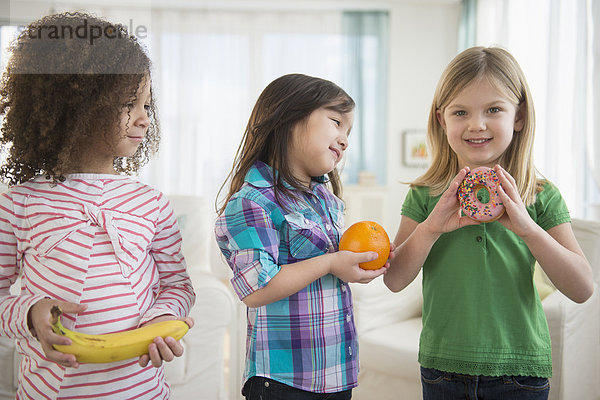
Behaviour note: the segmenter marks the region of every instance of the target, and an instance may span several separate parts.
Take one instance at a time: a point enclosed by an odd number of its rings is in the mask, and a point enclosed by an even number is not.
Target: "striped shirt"
[[[297,293],[276,302],[257,308],[248,308],[248,328],[245,379],[255,376],[267,377],[296,388],[313,392],[330,393],[348,390],[357,385],[358,360],[356,331],[353,318],[351,293],[348,284],[328,273]],[[233,272],[232,284],[239,297],[243,298],[266,285],[286,265],[338,250],[339,237],[343,226],[343,203],[327,189],[321,177],[307,193],[295,191],[299,199],[281,196],[282,209],[275,200],[271,167],[258,161],[247,174],[244,186],[229,201],[224,212],[217,220],[215,230],[218,244]]]
[[[164,378],[163,368],[140,367],[135,359],[106,364],[81,364],[79,368],[65,368],[47,359],[39,343],[28,330],[27,319],[28,309],[44,297],[88,305],[87,310],[79,315],[63,314],[61,319],[66,328],[90,334],[103,334],[133,329],[157,316],[168,314],[180,317],[186,316],[194,302],[195,297],[181,251],[181,237],[169,202],[163,194],[126,176],[94,174],[71,174],[64,182],[55,184],[49,179],[39,176],[26,183],[12,187],[0,197],[0,335],[17,338],[17,348],[22,357],[19,373],[18,399],[163,399],[169,398],[170,390]],[[9,288],[21,276],[20,295],[10,296]]]

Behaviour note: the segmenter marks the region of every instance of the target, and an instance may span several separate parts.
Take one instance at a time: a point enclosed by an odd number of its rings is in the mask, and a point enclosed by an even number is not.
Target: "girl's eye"
[[[455,110],[454,115],[458,116],[462,116],[466,115],[466,112],[462,110],[458,110],[460,111],[456,111]]]
[[[144,108],[147,113],[149,113],[151,111],[151,107],[148,103],[148,105],[144,105]]]
[[[492,107],[487,110],[491,113],[496,113],[501,111],[502,110],[498,107]]]
[[[334,118],[329,118],[338,126],[342,125],[340,124],[342,123],[338,120]]]

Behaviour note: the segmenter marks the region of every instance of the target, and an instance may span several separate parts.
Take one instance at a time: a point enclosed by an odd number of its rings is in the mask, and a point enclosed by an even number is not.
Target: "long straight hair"
[[[513,139],[501,157],[500,163],[515,179],[520,196],[526,205],[533,204],[536,193],[540,191],[540,182],[536,176],[536,171],[533,161],[533,150],[535,123],[535,114],[531,94],[523,72],[514,57],[507,51],[498,47],[472,47],[458,54],[448,65],[442,75],[435,92],[429,115],[427,134],[427,138],[432,160],[428,170],[410,185],[415,186],[430,186],[430,194],[435,196],[441,194],[449,185],[459,170],[458,157],[449,145],[446,134],[437,117],[437,111],[443,113],[448,104],[468,85],[480,79],[487,79],[497,91],[519,109],[524,119],[524,124],[522,130],[513,134]]]
[[[291,142],[292,130],[297,124],[305,123],[312,112],[323,107],[342,113],[350,113],[354,108],[355,104],[353,100],[345,91],[335,84],[327,80],[301,74],[289,74],[277,78],[266,87],[260,95],[253,109],[235,157],[232,169],[220,189],[219,195],[229,180],[230,182],[229,190],[220,207],[218,205],[219,194],[216,201],[217,214],[222,214],[229,199],[242,187],[246,175],[255,162],[261,161],[270,166],[274,173],[275,184],[274,188],[276,200],[281,204],[279,200],[282,194],[293,196],[292,192],[284,185],[284,181],[297,190],[307,190],[293,175],[288,164],[288,152]],[[340,196],[342,186],[337,168],[327,174],[331,189],[336,196]]]

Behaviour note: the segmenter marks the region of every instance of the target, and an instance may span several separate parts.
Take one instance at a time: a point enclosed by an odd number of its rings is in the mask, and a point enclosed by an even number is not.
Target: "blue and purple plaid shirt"
[[[297,293],[289,297],[261,307],[247,309],[248,327],[245,380],[253,376],[263,376],[303,390],[322,393],[331,393],[347,390],[357,385],[358,362],[358,346],[352,308],[352,299],[349,285],[329,273],[318,279]],[[338,244],[343,224],[343,203],[327,189],[323,178],[317,179],[309,193],[296,191],[298,200],[281,194],[280,199],[285,208],[280,207],[275,200],[272,168],[258,161],[247,173],[243,187],[229,201],[224,212],[217,220],[215,230],[218,244],[233,272],[232,285],[240,299],[265,286],[280,270],[282,266],[338,250]]]

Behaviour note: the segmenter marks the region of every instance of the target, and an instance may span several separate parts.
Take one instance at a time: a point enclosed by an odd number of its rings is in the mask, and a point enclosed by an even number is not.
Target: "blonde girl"
[[[473,47],[455,56],[443,73],[435,93],[429,117],[428,134],[432,157],[430,168],[413,183],[402,207],[402,218],[395,242],[397,248],[384,282],[393,291],[402,290],[423,268],[423,325],[419,351],[424,399],[469,398],[547,399],[549,391],[548,379],[552,371],[550,336],[540,299],[533,284],[534,264],[536,260],[559,290],[576,302],[583,302],[591,296],[593,289],[591,268],[575,239],[571,228],[569,212],[557,188],[545,179],[537,177],[532,155],[535,122],[533,102],[524,75],[515,59],[503,48]],[[501,181],[500,196],[506,208],[505,214],[495,222],[479,224],[460,214],[457,193],[459,184],[470,170],[481,166],[494,168]]]

